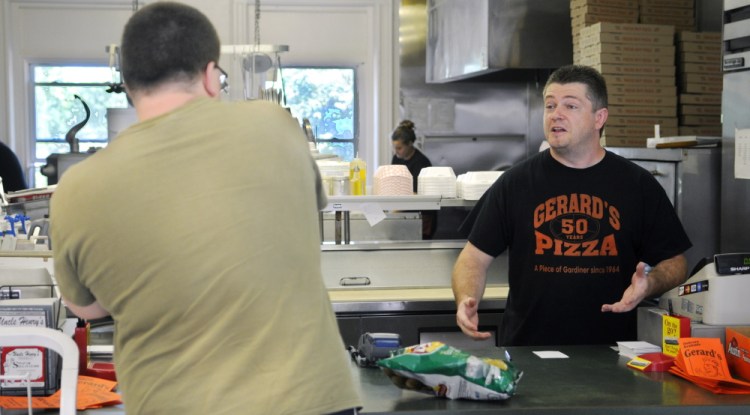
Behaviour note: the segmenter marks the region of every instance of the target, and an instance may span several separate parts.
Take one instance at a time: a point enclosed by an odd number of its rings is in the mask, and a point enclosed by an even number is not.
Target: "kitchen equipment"
[[[716,254],[712,262],[706,265],[684,283],[661,296],[659,302],[660,308],[668,309],[670,300],[675,313],[689,318],[694,322],[703,323],[709,325],[750,325],[750,304],[747,300],[747,294],[750,290],[750,253]]]
[[[746,220],[747,208],[750,203],[750,180],[745,172],[748,168],[746,157],[739,157],[747,152],[747,140],[737,139],[737,134],[750,133],[750,0],[724,0],[723,57],[722,126],[721,205],[720,248],[722,252],[742,252],[750,248],[750,221]]]
[[[356,349],[350,345],[349,350],[353,360],[361,367],[375,366],[378,360],[385,358],[390,357],[391,352],[398,350],[401,346],[400,336],[395,333],[370,333],[368,332],[361,335]]]

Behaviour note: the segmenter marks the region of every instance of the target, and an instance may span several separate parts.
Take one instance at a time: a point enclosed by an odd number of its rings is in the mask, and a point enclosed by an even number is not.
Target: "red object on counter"
[[[90,362],[88,351],[90,324],[84,320],[79,318],[77,322],[73,338],[79,349],[79,375],[83,376],[87,376],[116,381],[116,375],[114,365],[108,362]]]

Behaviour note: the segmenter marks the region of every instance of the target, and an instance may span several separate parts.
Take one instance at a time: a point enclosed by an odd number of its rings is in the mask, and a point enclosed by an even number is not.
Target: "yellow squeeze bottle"
[[[349,171],[349,175],[351,186],[351,195],[366,195],[366,165],[365,161],[359,158],[358,155],[350,162]]]

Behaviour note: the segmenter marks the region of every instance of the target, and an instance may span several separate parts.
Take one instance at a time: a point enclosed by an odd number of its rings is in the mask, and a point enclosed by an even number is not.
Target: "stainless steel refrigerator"
[[[750,222],[748,215],[750,204],[750,178],[744,178],[750,159],[742,157],[747,148],[744,140],[736,140],[735,135],[737,130],[750,132],[750,0],[724,0],[723,47],[722,63],[724,72],[723,79],[722,106],[722,155],[720,249],[722,253],[737,252],[750,252]]]

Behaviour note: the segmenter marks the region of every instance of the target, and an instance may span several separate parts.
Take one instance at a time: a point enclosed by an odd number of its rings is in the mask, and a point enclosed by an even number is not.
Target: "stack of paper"
[[[723,346],[718,338],[679,338],[679,351],[674,364],[668,371],[690,381],[703,388],[715,393],[734,394],[750,394],[750,383],[736,379],[732,377],[727,364]]]
[[[617,342],[619,354],[630,358],[634,358],[640,355],[648,353],[660,352],[662,351],[661,347],[644,341],[624,341],[622,342]]]

